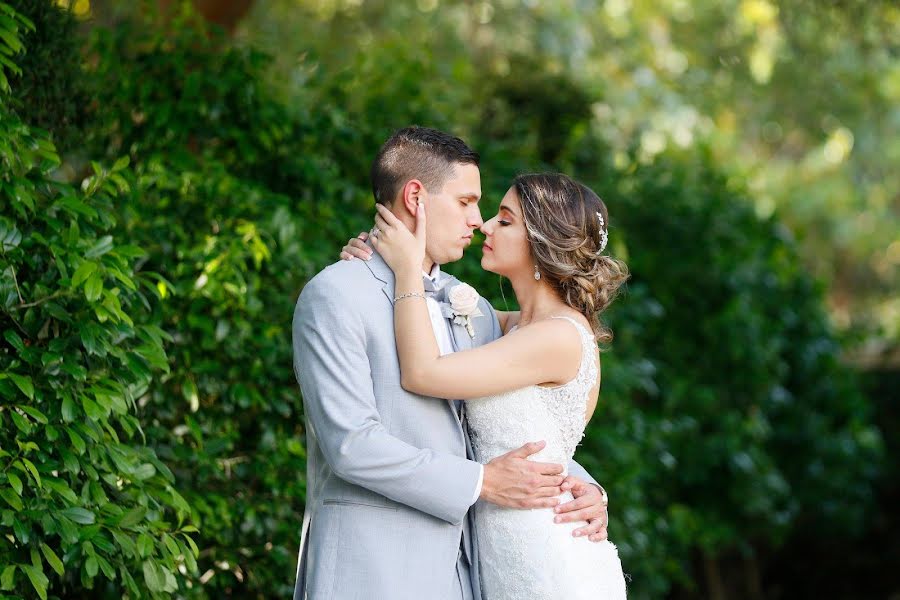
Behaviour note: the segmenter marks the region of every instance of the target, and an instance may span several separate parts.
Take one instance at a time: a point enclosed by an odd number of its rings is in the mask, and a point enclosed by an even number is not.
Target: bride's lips
[[[486,251],[492,251],[493,249],[487,242],[483,243],[483,250]]]

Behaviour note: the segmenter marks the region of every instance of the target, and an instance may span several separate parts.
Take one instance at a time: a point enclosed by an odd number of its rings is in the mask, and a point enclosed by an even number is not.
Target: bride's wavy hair
[[[585,316],[591,324],[597,340],[603,345],[612,341],[612,331],[600,320],[600,314],[613,302],[621,286],[630,276],[625,263],[601,252],[602,243],[608,236],[609,215],[605,203],[591,189],[563,174],[543,173],[518,175],[513,183],[519,198],[534,263],[541,275],[560,295],[565,302]],[[603,227],[597,214],[603,217]]]

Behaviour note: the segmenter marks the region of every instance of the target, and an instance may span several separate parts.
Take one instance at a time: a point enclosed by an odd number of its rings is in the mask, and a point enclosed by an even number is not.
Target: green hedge
[[[0,513],[0,589],[30,596],[65,595],[109,582],[123,593],[161,597],[177,589],[175,574],[180,567],[195,572],[197,553],[188,504],[176,489],[174,475],[148,444],[136,411],[157,379],[169,369],[163,343],[169,336],[152,322],[153,282],[136,268],[145,251],[116,237],[116,202],[130,187],[123,175],[129,160],[118,160],[109,170],[97,165],[79,188],[52,180],[51,174],[61,163],[52,142],[9,110],[6,91],[0,111],[0,239],[2,318],[0,449],[3,509]],[[0,3],[1,53],[9,55],[24,32],[34,28],[30,22]]]

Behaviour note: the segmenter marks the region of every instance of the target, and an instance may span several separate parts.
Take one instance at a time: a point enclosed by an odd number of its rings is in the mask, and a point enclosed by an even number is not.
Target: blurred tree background
[[[611,252],[629,262],[634,277],[608,317],[617,338],[604,357],[604,394],[578,458],[611,491],[613,526],[634,598],[900,598],[892,567],[900,560],[897,390],[900,385],[900,61],[900,8],[886,0],[679,0],[441,1],[285,0],[114,2],[108,0],[7,0],[0,3],[0,466],[0,588],[7,597],[287,597],[291,594],[305,489],[302,405],[290,365],[291,308],[305,281],[335,258],[345,239],[369,226],[373,207],[366,173],[373,154],[393,130],[414,122],[453,131],[483,154],[484,216],[491,215],[516,172],[558,169],[596,189],[611,208]],[[500,308],[513,308],[508,287],[480,270],[477,246],[449,270],[474,285]]]

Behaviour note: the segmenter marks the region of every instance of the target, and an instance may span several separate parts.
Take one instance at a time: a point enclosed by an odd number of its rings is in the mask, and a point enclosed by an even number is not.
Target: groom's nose
[[[481,216],[480,211],[477,206],[472,206],[469,213],[467,216],[467,224],[470,228],[475,229],[480,228],[484,222]]]

